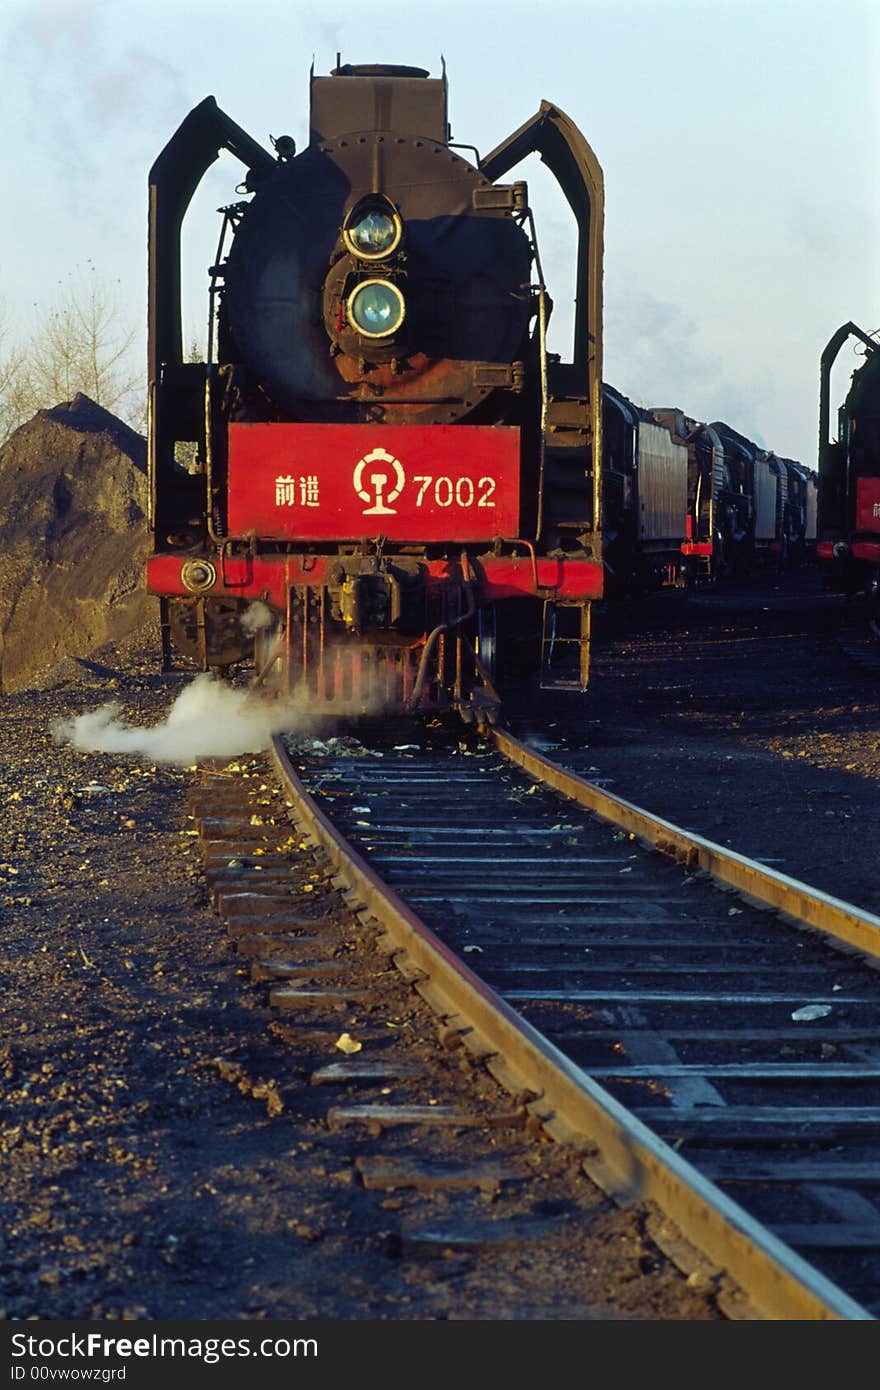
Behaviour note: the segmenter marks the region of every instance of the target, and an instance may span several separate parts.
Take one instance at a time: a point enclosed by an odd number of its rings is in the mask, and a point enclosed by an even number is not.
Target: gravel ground
[[[417,1198],[363,1192],[355,1180],[356,1145],[349,1134],[327,1132],[325,1098],[271,1019],[208,902],[185,796],[196,772],[55,745],[53,723],[118,699],[131,723],[156,722],[181,688],[181,678],[156,676],[149,631],[130,642],[54,670],[37,689],[3,698],[4,756],[0,782],[6,812],[0,861],[0,937],[3,958],[0,1224],[4,1274],[0,1303],[7,1318],[196,1319],[504,1318],[710,1320],[720,1316],[710,1289],[671,1270],[647,1237],[643,1210],[617,1211],[583,1180],[573,1213],[588,1238],[564,1267],[539,1248],[427,1258],[407,1255],[398,1235]],[[592,686],[585,697],[542,696],[540,720],[513,709],[519,728],[631,799],[874,912],[880,912],[874,833],[880,758],[880,680],[848,662],[834,636],[850,611],[808,574],[700,598],[660,597],[635,616],[621,612],[598,617]],[[418,996],[389,981],[384,1026],[410,1038],[420,1065],[433,1065],[440,1100],[473,1095],[474,1072],[442,1053]],[[545,1186],[544,1214],[560,1211],[570,1189],[570,1162],[556,1146],[535,1142],[531,1162]],[[489,1104],[491,1080],[476,1078],[477,1094]],[[430,1210],[442,1218],[446,1199],[439,1194]],[[530,1214],[506,1195],[514,1218]]]
[[[155,675],[145,640],[103,650],[90,662],[66,662],[34,690],[4,699],[4,757],[0,782],[6,812],[0,870],[3,975],[0,1116],[0,1249],[3,1261],[2,1316],[15,1319],[416,1319],[719,1320],[712,1283],[683,1276],[663,1258],[647,1233],[644,1208],[618,1209],[573,1168],[572,1158],[556,1145],[519,1135],[511,1152],[525,1179],[482,1194],[365,1191],[357,1179],[357,1159],[389,1144],[327,1128],[328,1087],[308,1085],[316,1051],[268,1013],[265,987],[253,987],[208,899],[185,793],[199,779],[196,771],[55,745],[53,724],[116,699],[130,724],[156,723],[184,682]],[[430,1078],[431,1099],[468,1108],[511,1109],[491,1077],[442,1047],[426,1007],[375,950],[365,968],[384,985],[380,1014],[340,1016],[338,1029],[381,1045],[383,1032]],[[405,1238],[409,1227],[490,1216],[511,1218],[515,1239],[496,1250],[421,1250]],[[517,1240],[516,1232],[544,1221],[568,1232],[563,1249]],[[482,1156],[506,1162],[509,1146],[503,1133],[482,1140]],[[303,884],[329,896],[308,853],[299,863]],[[474,1156],[467,1135],[449,1143],[450,1153]],[[243,758],[245,770],[259,777],[264,760]],[[348,945],[367,950],[353,922]]]
[[[880,916],[880,877],[877,872],[876,831],[880,782],[880,662],[873,669],[846,656],[842,634],[861,634],[859,607],[821,589],[815,572],[806,569],[779,579],[765,577],[700,596],[656,595],[636,613],[623,609],[597,617],[590,689],[584,697],[543,693],[540,721],[517,706],[513,723],[521,736],[533,737],[558,762],[575,766],[623,798]]]

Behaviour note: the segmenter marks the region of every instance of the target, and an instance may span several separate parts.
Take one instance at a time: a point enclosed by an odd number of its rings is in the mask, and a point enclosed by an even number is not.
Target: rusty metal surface
[[[312,76],[310,84],[310,139],[314,143],[361,131],[394,131],[444,142],[448,139],[447,102],[447,85],[445,74],[439,79],[431,79],[425,70],[391,65],[357,65],[345,64],[328,76]]]

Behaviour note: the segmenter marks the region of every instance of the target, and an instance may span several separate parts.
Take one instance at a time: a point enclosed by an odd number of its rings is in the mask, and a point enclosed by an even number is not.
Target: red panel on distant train
[[[880,532],[880,477],[861,477],[856,479],[856,504],[855,531]]]
[[[280,540],[334,540],[382,534],[393,540],[419,542],[467,542],[519,535],[520,487],[520,439],[518,427],[449,425],[411,426],[235,423],[229,426],[228,523],[231,536],[255,535]]]

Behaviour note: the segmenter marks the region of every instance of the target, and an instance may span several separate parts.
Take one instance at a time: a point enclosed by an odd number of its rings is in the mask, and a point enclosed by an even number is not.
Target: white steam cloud
[[[272,611],[266,604],[259,600],[254,600],[245,611],[239,619],[239,625],[246,634],[253,635],[271,625],[274,621]]]
[[[115,702],[52,726],[54,740],[69,744],[81,751],[140,756],[154,763],[190,766],[201,758],[226,757],[261,751],[268,747],[272,734],[292,729],[299,719],[295,708],[281,700],[256,696],[253,691],[233,688],[214,679],[210,674],[199,675],[177,698],[163,723],[147,727],[132,726],[119,717],[122,706]]]

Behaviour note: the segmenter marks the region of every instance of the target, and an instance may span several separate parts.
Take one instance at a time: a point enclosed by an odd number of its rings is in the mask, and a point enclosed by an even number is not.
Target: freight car
[[[816,476],[797,463],[771,453],[719,420],[707,425],[674,408],[640,408],[614,387],[604,384],[603,531],[607,572],[606,593],[609,598],[668,586],[691,587],[749,573],[761,564],[787,570],[805,561],[815,544]]]
[[[651,413],[654,419],[668,429],[672,437],[685,452],[686,498],[679,520],[681,539],[677,560],[682,582],[690,586],[713,583],[722,578],[745,573],[751,568],[754,552],[754,459],[759,449],[724,423],[706,424],[687,415],[679,409],[655,408]]]
[[[820,368],[818,536],[817,549],[824,585],[834,591],[867,597],[871,624],[880,628],[880,341],[848,321],[833,334],[821,355]],[[853,373],[848,393],[838,412],[837,440],[830,440],[830,372],[843,345],[851,336],[859,339],[864,348],[865,362]]]
[[[805,562],[815,561],[816,555],[818,504],[818,474],[797,461],[785,458],[781,460],[788,474],[787,489],[781,532],[782,540],[782,557],[786,568],[794,568]]]
[[[564,113],[549,103],[485,157],[450,140],[446,82],[418,68],[338,65],[329,76],[310,75],[310,142],[300,154],[286,135],[266,150],[207,98],[186,117],[151,169],[149,248],[149,445],[154,551],[147,564],[147,588],[160,597],[166,665],[180,652],[206,670],[254,663],[257,681],[306,694],[312,710],[345,711],[457,709],[467,717],[492,717],[500,672],[538,673],[543,684],[587,684],[590,604],[604,592],[600,516],[603,184],[600,167],[586,140]],[[245,166],[238,199],[224,208],[219,250],[208,273],[210,340],[206,363],[183,361],[180,270],[181,224],[199,180],[224,148]],[[578,234],[574,346],[568,362],[546,352],[546,326],[551,307],[525,182],[501,180],[533,152],[552,170],[572,210]]]
[[[760,566],[771,566],[780,571],[792,568],[807,558],[815,532],[816,477],[795,461],[786,459],[746,438],[723,422],[717,421],[708,426],[721,445],[721,457],[715,459],[717,536],[717,565],[719,574],[748,572]]]
[[[683,580],[682,547],[685,540],[688,505],[688,450],[685,441],[661,418],[633,402],[606,382],[603,386],[603,532],[606,567],[606,591],[609,598],[641,593],[669,585],[680,586]]]

